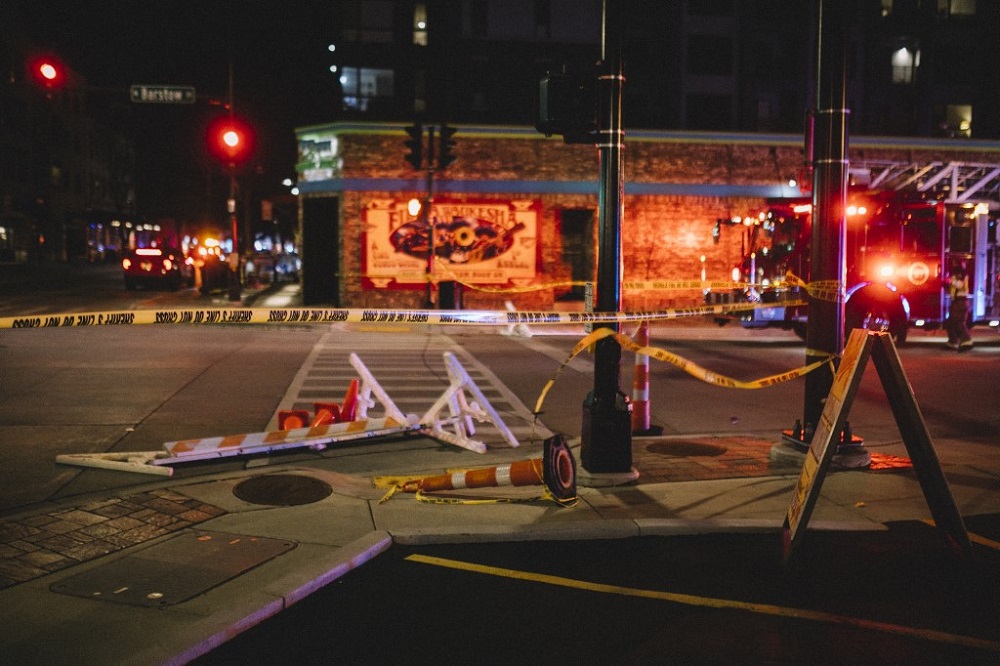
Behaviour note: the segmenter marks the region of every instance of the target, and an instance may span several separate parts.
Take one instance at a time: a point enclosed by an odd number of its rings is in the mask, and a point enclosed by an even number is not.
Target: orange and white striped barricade
[[[211,437],[202,439],[174,441],[164,444],[164,448],[175,461],[201,460],[232,456],[277,452],[286,449],[306,447],[321,451],[329,444],[383,436],[419,430],[421,425],[413,421],[401,421],[391,417],[382,417],[311,427],[236,435]],[[158,461],[153,464],[167,464]]]
[[[420,431],[423,427],[414,420],[401,422],[392,417],[358,420],[321,426],[174,441],[165,443],[163,451],[155,452],[68,454],[56,456],[56,462],[62,464],[137,472],[170,476],[172,472],[168,465],[193,461],[269,453],[296,448],[324,449],[330,444]]]

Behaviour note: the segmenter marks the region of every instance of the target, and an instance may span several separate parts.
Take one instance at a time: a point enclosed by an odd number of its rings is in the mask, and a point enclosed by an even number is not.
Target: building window
[[[973,107],[970,105],[950,104],[935,109],[937,122],[941,135],[951,138],[971,138],[972,134]]]
[[[368,68],[344,67],[341,73],[340,81],[343,91],[343,109],[364,112],[368,110],[371,100],[378,98],[390,98],[394,96],[393,86],[394,74],[392,70]]]
[[[939,13],[951,16],[973,16],[976,12],[976,0],[938,0],[938,9]]]
[[[414,7],[413,26],[413,45],[426,46],[428,42],[427,37],[427,13],[425,3],[416,3]]]
[[[902,47],[894,52],[891,57],[892,77],[892,82],[899,84],[911,84],[914,82],[916,69],[919,65],[919,50],[914,51],[906,47]]]
[[[358,0],[345,6],[343,10],[343,38],[349,42],[382,43],[391,43],[393,38],[393,2],[389,0]]]

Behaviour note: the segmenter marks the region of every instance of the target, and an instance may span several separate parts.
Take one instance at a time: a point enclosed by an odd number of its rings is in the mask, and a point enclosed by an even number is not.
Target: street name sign
[[[196,97],[195,88],[191,86],[161,85],[131,85],[130,90],[130,98],[133,103],[194,103]]]

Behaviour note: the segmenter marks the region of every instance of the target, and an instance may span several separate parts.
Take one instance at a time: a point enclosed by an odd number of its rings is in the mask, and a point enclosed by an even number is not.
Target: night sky
[[[62,0],[15,0],[6,2],[3,13],[25,38],[56,56],[86,80],[87,86],[105,91],[91,96],[92,106],[114,105],[127,110],[128,120],[135,127],[140,166],[140,186],[145,180],[145,202],[155,202],[157,208],[169,208],[178,188],[204,188],[205,170],[204,127],[209,116],[225,112],[202,98],[194,105],[127,104],[129,84],[154,84],[194,86],[199,95],[226,100],[229,68],[232,63],[235,112],[256,127],[257,139],[254,160],[260,189],[279,190],[281,179],[294,176],[295,144],[293,128],[333,120],[334,113],[333,75],[328,69],[334,58],[326,49],[333,35],[331,0],[238,1],[232,0],[88,0],[79,3]]]

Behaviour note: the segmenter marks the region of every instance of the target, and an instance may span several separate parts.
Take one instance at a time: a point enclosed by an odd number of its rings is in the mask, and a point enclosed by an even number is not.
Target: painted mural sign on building
[[[409,215],[405,201],[373,199],[363,211],[363,287],[367,289],[400,288],[418,288],[426,284],[428,249],[434,243],[434,280],[455,280],[470,284],[522,284],[535,280],[540,267],[538,221],[542,203],[537,200],[461,200],[438,197],[433,201],[428,224],[419,216]]]

